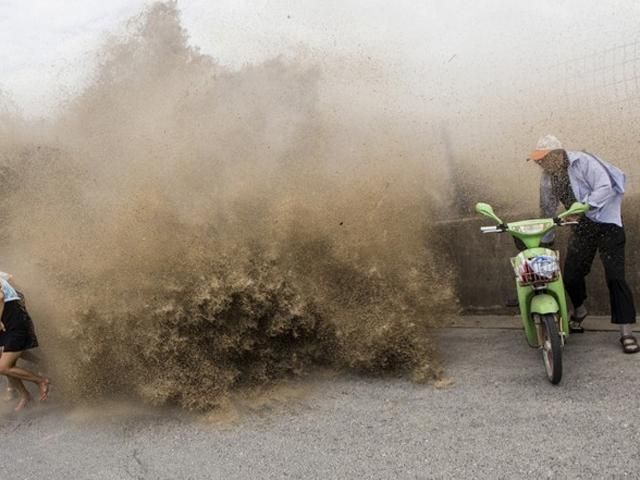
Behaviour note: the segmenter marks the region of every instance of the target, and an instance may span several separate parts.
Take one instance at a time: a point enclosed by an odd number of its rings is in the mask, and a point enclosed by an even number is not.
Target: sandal
[[[569,321],[569,332],[572,333],[584,333],[584,328],[582,325],[582,323],[587,316],[587,315],[581,316],[583,317],[575,317],[571,314]]]
[[[623,335],[620,339],[624,353],[631,354],[636,353],[640,350],[640,346],[636,338],[632,335]]]

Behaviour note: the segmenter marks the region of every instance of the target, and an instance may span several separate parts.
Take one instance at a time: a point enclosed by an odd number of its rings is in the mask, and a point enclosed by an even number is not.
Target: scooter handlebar
[[[481,226],[480,229],[482,233],[504,233],[507,229],[505,225],[501,224],[502,225],[485,226]],[[563,226],[578,225],[579,221],[563,221],[559,219],[555,222],[557,226]]]
[[[559,217],[555,217],[554,216],[553,221],[557,226],[561,226],[576,225],[579,223],[578,218],[577,220],[575,216],[569,216],[571,217],[566,217],[566,221],[564,218]]]
[[[500,233],[504,232],[504,228],[500,226],[481,226],[480,229],[482,233]]]

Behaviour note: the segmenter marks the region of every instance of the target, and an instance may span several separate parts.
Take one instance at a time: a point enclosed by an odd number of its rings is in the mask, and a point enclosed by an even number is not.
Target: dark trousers
[[[583,216],[577,226],[569,242],[564,271],[564,281],[566,290],[575,308],[582,305],[587,297],[585,279],[590,270],[595,255],[598,251],[605,270],[607,284],[609,292],[612,322],[616,324],[626,324],[635,323],[636,312],[632,293],[625,279],[625,229],[614,224],[597,223]]]

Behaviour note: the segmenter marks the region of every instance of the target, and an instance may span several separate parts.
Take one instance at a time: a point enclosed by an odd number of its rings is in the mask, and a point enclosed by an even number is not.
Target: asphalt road
[[[299,382],[268,398],[206,420],[173,411],[131,408],[113,404],[91,409],[63,407],[55,402],[20,415],[10,414],[8,406],[2,406],[0,479],[268,479],[506,478],[640,478],[638,374],[640,355],[622,355],[615,332],[592,332],[573,336],[565,351],[565,375],[559,387],[548,384],[538,352],[526,346],[521,330],[454,328],[439,331],[442,355],[451,384],[438,387],[417,385],[399,379],[375,379],[341,375]]]

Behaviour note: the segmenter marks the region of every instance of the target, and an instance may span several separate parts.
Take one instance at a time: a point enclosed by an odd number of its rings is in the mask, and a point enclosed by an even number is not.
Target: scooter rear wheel
[[[541,319],[543,338],[542,351],[543,359],[548,379],[553,384],[558,384],[562,377],[562,344],[558,328],[557,315],[553,314],[544,314]]]

